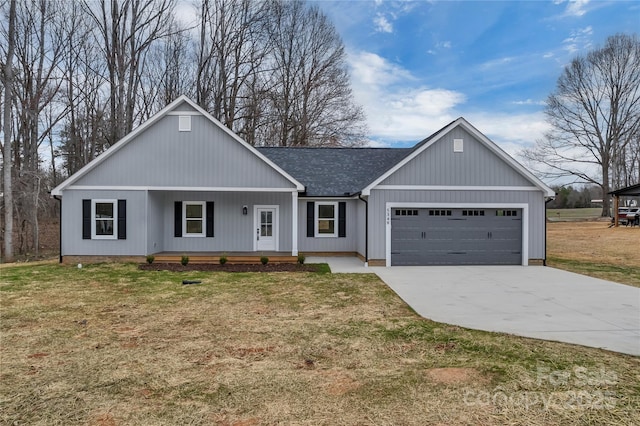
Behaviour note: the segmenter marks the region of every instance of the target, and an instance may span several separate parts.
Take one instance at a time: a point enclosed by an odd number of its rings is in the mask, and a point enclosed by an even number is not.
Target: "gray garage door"
[[[392,209],[391,248],[391,265],[482,265],[521,264],[522,260],[522,209],[421,209],[400,208]]]

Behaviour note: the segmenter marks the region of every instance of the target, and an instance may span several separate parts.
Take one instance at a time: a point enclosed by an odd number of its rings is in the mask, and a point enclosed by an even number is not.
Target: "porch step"
[[[227,256],[227,264],[260,264],[262,255],[252,255],[250,256]],[[219,264],[220,255],[189,255],[189,264]],[[154,262],[159,263],[180,263],[181,261],[182,255],[156,255]],[[267,256],[269,260],[269,263],[297,263],[298,259],[293,256],[279,255],[277,256]]]

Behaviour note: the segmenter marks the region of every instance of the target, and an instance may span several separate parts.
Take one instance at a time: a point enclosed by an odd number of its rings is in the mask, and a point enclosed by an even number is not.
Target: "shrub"
[[[189,263],[189,257],[185,255],[184,254],[181,258],[181,263],[184,267],[185,266]]]
[[[306,258],[304,254],[300,253],[299,252],[297,260],[299,264],[303,265],[305,261]]]
[[[155,258],[155,256],[151,255],[147,255],[146,258],[146,260],[148,264],[152,264],[154,262]]]
[[[269,259],[268,257],[264,256],[263,255],[260,259],[261,263],[264,265],[266,265],[268,263]]]
[[[220,266],[221,265],[225,265],[227,263],[228,259],[226,255],[227,254],[222,254],[219,259]]]

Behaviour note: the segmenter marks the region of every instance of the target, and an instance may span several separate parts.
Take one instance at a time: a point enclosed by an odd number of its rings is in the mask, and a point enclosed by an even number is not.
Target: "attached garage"
[[[498,208],[475,207],[463,208],[437,207],[425,208],[391,208],[391,265],[487,265],[522,264],[523,234],[523,209],[510,207]]]

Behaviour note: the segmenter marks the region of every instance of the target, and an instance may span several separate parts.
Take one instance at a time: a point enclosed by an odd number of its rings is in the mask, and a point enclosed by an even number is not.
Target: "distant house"
[[[51,194],[61,197],[61,257],[67,261],[102,258],[138,258],[157,253],[270,253],[296,256],[300,252],[358,256],[371,265],[514,264],[522,265],[545,257],[545,199],[554,195],[553,191],[461,117],[410,149],[354,148],[253,148],[185,96],[180,97],[53,190]]]

